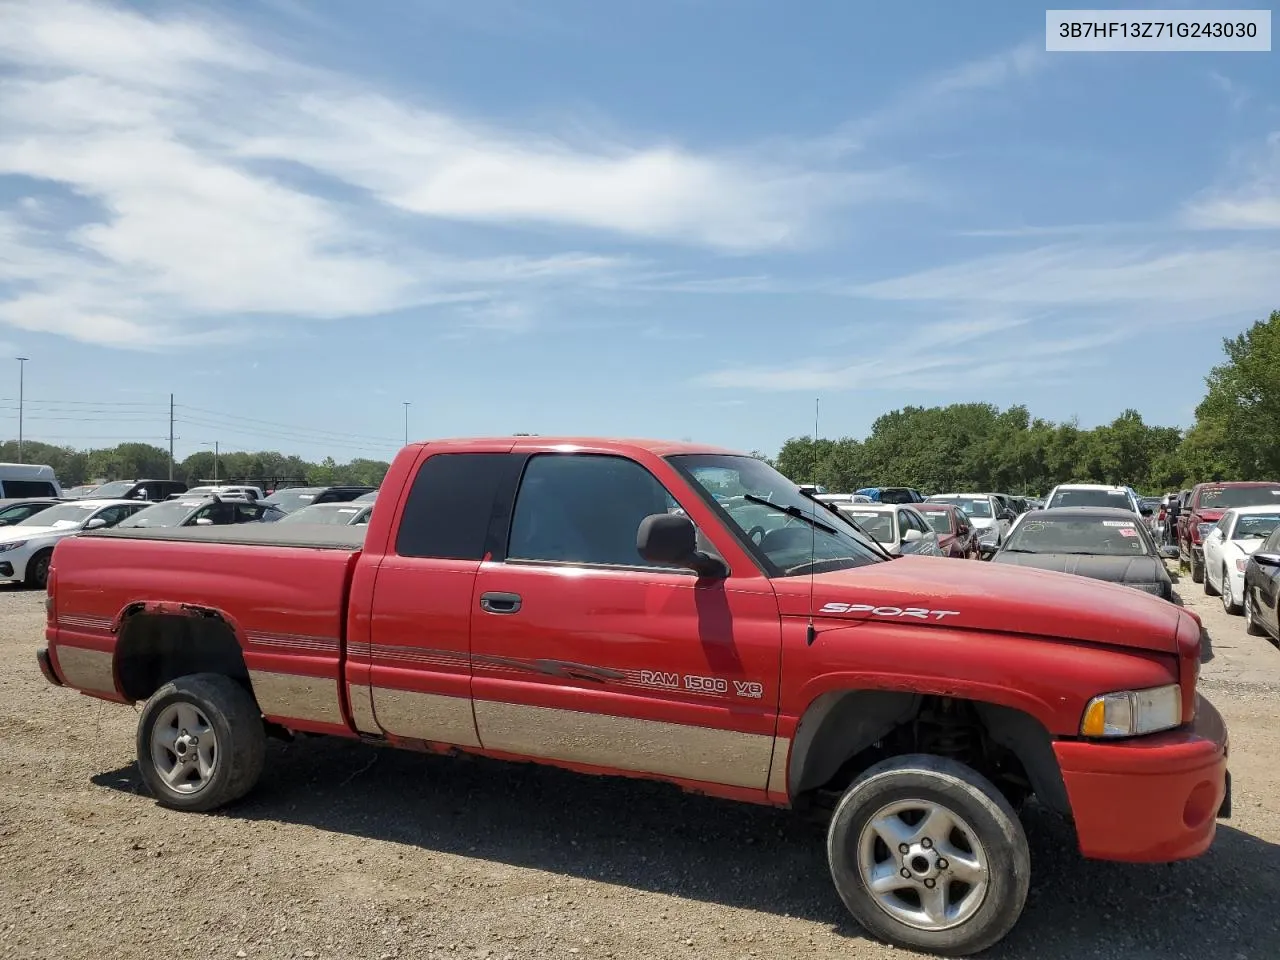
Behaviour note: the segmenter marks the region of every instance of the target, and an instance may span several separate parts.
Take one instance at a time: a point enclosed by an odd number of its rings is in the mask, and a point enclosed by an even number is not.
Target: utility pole
[[[214,484],[216,487],[218,480],[219,442],[215,440],[214,445],[213,477]]]
[[[172,481],[174,477],[174,396],[172,392],[170,395],[169,414],[169,464],[168,479]]]
[[[411,402],[406,401],[403,402],[404,410],[404,443],[406,447],[409,443],[409,409]]]
[[[24,383],[25,363],[30,359],[25,357],[16,357],[20,364],[19,414],[18,423],[18,444],[17,459],[18,463],[23,463],[23,426],[24,404]]]

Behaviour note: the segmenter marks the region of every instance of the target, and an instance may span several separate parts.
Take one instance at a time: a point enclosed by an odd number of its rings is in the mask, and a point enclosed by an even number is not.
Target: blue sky
[[[168,393],[177,395],[179,457],[207,444],[347,458],[393,454],[409,400],[412,437],[523,432],[666,436],[769,451],[812,428],[815,397],[821,397],[823,435],[863,435],[877,415],[896,406],[982,400],[1093,426],[1133,406],[1152,422],[1188,426],[1222,339],[1280,306],[1280,62],[1275,54],[1045,54],[1043,9],[1022,3],[794,4],[756,0],[467,0],[367,4],[266,0],[229,4],[0,0],[0,339],[9,356],[26,355],[27,437],[84,446],[166,435]],[[8,436],[16,434],[17,361],[0,400]]]

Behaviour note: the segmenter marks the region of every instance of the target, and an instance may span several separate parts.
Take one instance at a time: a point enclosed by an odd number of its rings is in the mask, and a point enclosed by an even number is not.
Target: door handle
[[[481,609],[491,614],[510,614],[518,612],[522,603],[522,599],[519,594],[503,592],[487,592],[481,595],[480,602]]]

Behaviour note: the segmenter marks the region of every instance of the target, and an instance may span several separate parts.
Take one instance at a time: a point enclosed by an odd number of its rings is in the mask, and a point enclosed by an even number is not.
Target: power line
[[[190,411],[196,414],[216,417],[221,421],[235,421],[281,429],[291,432],[324,435],[342,438],[348,438],[378,443],[382,442],[400,444],[400,439],[305,427],[300,427],[262,419],[228,414],[215,410],[183,404],[176,404],[177,409]]]
[[[333,447],[366,451],[375,451],[384,452],[390,447],[400,448],[398,441],[389,441],[385,443],[352,441],[302,436],[277,430],[270,430],[237,424],[222,423],[188,417],[176,418],[175,422],[214,431],[223,436],[250,436],[294,443],[321,444]]]

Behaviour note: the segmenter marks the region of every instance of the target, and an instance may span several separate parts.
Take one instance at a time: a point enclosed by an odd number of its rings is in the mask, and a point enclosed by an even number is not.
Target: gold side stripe
[[[380,687],[372,687],[373,705],[378,725],[388,733],[393,735],[460,746],[480,747],[471,700],[466,697],[457,697]]]
[[[69,686],[77,689],[111,693],[115,692],[113,665],[113,654],[59,643],[56,649],[57,660],[64,682]]]
[[[657,721],[481,700],[474,701],[474,712],[484,748],[522,755],[648,773],[675,778],[764,790],[768,780],[774,737]]]
[[[257,702],[264,715],[275,717],[339,724],[344,724],[337,679],[250,670],[249,677]]]

